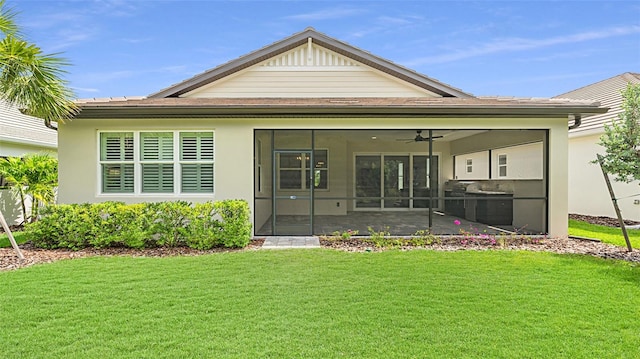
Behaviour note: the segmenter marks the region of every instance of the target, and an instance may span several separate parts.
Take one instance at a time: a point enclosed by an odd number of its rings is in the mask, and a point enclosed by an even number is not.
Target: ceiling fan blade
[[[415,137],[414,138],[410,138],[396,139],[396,141],[406,141],[406,143],[417,142],[421,142],[428,141],[430,137],[423,137],[422,134],[423,130],[417,130],[416,133],[417,133]],[[438,136],[431,136],[432,140],[440,138],[441,138],[445,137],[440,135]]]

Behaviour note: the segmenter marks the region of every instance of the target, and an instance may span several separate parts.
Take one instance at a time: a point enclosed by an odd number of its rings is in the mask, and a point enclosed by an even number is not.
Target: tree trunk
[[[620,211],[609,177],[603,166],[603,160],[602,156],[598,154],[597,157],[599,163],[607,185],[609,193],[613,203],[614,209],[617,215],[618,220],[624,237],[627,245],[628,252],[632,252],[632,248],[625,224]]]
[[[21,208],[23,213],[23,223],[26,223],[27,221],[27,213],[25,201],[25,197],[23,189],[22,188],[18,190],[19,195],[21,204]]]

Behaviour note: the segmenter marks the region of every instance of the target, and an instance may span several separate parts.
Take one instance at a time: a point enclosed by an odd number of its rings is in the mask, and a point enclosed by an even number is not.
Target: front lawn
[[[569,235],[572,236],[583,237],[597,239],[601,240],[602,242],[616,245],[626,247],[626,243],[621,229],[619,228],[593,224],[587,222],[569,219]],[[633,230],[627,229],[631,244],[634,249],[640,248],[640,230]]]
[[[625,262],[601,260],[589,257],[513,251],[471,251],[441,252],[425,250],[352,253],[321,249],[317,250],[247,251],[191,257],[150,258],[138,257],[96,257],[63,261],[0,273],[0,324],[0,352],[4,358],[182,358],[199,357],[222,358],[444,358],[544,358],[636,358],[640,334],[640,267]]]

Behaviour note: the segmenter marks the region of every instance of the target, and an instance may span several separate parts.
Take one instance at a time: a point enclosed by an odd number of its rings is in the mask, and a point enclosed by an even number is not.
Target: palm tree
[[[7,182],[16,196],[20,199],[24,222],[32,222],[37,220],[38,216],[38,211],[41,204],[49,204],[53,203],[55,196],[55,188],[57,185],[57,159],[52,156],[48,153],[31,153],[21,158],[15,157],[11,157],[0,159],[0,174]],[[27,213],[26,200],[31,200],[31,213]]]
[[[19,198],[23,216],[23,220],[27,220],[26,197],[26,191],[25,193],[26,186],[24,183],[26,179],[25,167],[21,158],[17,157],[0,158],[0,174],[5,180],[14,194]]]
[[[5,36],[0,41],[0,99],[20,109],[26,114],[43,119],[46,126],[55,129],[51,122],[61,122],[72,117],[78,109],[73,101],[73,93],[67,86],[67,82],[61,78],[66,73],[62,68],[69,64],[55,54],[43,54],[40,48],[22,39],[15,21],[16,12],[5,6],[5,0],[0,0],[0,33]],[[24,258],[15,242],[2,213],[0,211],[0,221],[19,257]]]

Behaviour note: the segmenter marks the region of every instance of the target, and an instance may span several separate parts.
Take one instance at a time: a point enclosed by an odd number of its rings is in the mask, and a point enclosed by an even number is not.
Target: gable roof
[[[603,126],[615,120],[622,111],[622,106],[623,100],[621,92],[626,88],[627,84],[640,84],[640,73],[627,72],[622,74],[594,83],[554,97],[558,99],[590,100],[600,102],[602,106],[610,108],[608,112],[589,116],[582,119],[582,123],[580,127],[570,130],[570,134],[589,134],[603,131]]]
[[[328,36],[310,27],[303,31],[219,66],[148,96],[150,98],[157,98],[178,97],[184,94],[233,74],[283,53],[305,44],[310,41],[317,45],[328,49],[341,55],[402,80],[445,97],[471,98],[473,95],[404,67]]]
[[[606,112],[606,108],[599,107],[599,103],[589,100],[499,97],[475,97],[458,89],[381,58],[320,33],[310,27],[301,32],[146,97],[121,98],[83,99],[75,101],[82,109],[74,118],[114,119],[119,118],[174,118],[253,117],[298,117],[319,116],[336,117],[343,116],[358,117],[381,116],[387,117],[414,116],[532,117],[572,117]],[[369,97],[365,95],[331,96],[292,96],[286,93],[279,96],[242,97],[238,96],[188,96],[217,81],[232,78],[241,71],[258,64],[270,64],[306,44],[308,48],[320,46],[345,58],[364,65],[393,78],[425,90],[424,95],[406,96]]]

